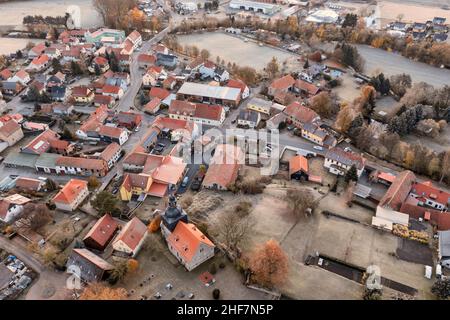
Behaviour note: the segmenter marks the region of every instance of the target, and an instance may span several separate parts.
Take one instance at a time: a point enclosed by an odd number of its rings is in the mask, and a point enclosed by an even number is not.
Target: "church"
[[[178,204],[174,195],[170,195],[169,200],[169,204],[165,211],[161,217],[161,231],[167,243],[168,247],[171,252],[185,267],[189,272],[201,264],[214,256],[215,246],[195,225],[189,222],[187,214]]]

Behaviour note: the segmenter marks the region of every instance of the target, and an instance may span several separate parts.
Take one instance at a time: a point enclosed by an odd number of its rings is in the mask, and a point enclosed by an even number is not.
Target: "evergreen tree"
[[[345,182],[348,183],[348,182],[353,181],[357,182],[358,180],[357,170],[355,165],[352,165],[350,169],[347,172],[345,176]]]

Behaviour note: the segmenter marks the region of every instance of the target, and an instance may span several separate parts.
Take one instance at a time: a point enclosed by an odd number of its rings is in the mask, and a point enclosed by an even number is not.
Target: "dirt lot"
[[[349,103],[351,102],[360,95],[360,90],[355,82],[355,78],[348,72],[347,73],[343,73],[341,76],[341,81],[342,79],[341,85],[333,89],[333,90],[341,100],[346,102]]]
[[[286,52],[266,46],[259,47],[257,43],[252,41],[246,42],[239,38],[228,34],[217,32],[211,32],[213,33],[193,34],[178,37],[180,44],[184,45],[196,43],[200,49],[206,49],[210,51],[212,59],[215,59],[218,55],[227,62],[234,62],[241,66],[249,66],[261,71],[273,57],[276,57],[280,63],[288,60],[289,64],[293,63],[291,58],[296,56],[291,53]]]

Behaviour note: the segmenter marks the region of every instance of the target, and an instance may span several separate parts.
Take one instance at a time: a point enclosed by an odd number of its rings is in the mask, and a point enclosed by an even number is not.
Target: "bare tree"
[[[317,204],[311,191],[307,189],[299,189],[295,190],[291,190],[286,193],[285,199],[290,209],[293,216],[298,220],[299,220],[301,216],[306,215],[308,209],[313,210],[317,205]]]
[[[239,217],[236,213],[232,212],[226,212],[219,218],[218,229],[219,239],[223,242],[226,247],[233,251],[236,251],[240,243],[242,243],[248,236],[252,227],[251,218],[247,216],[243,218]]]

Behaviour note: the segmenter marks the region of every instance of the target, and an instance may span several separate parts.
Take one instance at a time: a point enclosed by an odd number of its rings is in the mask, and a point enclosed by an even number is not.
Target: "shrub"
[[[236,205],[235,209],[236,215],[237,213],[240,217],[244,217],[248,215],[252,206],[251,202],[247,201],[241,201]]]
[[[218,300],[220,297],[220,290],[216,288],[217,289],[214,289],[212,293],[213,299]]]
[[[215,274],[217,273],[217,268],[216,263],[213,262],[210,266],[209,271],[210,273],[214,275]]]

